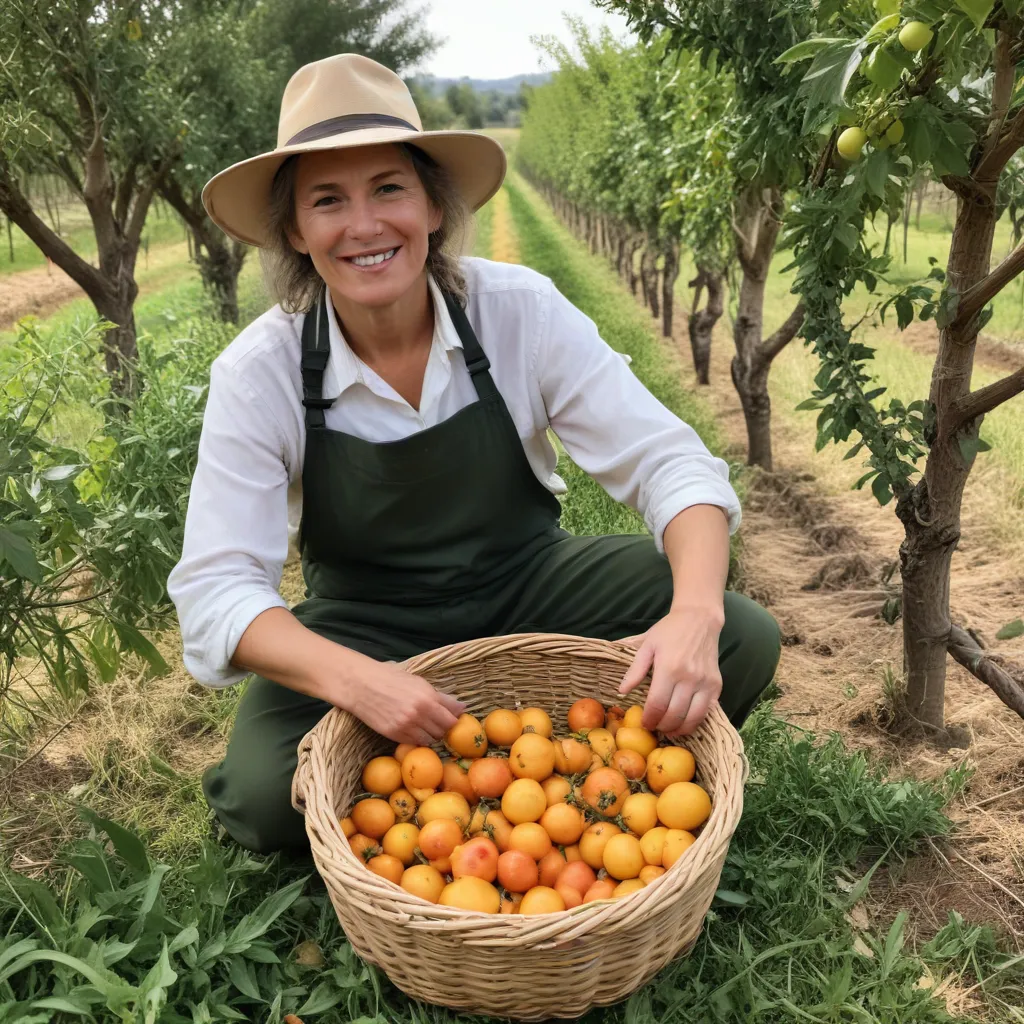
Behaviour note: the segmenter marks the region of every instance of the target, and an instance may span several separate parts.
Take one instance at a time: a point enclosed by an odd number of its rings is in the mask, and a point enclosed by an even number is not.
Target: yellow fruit
[[[619,880],[637,878],[645,863],[639,840],[634,836],[623,833],[611,836],[604,848],[602,862],[609,875]]]
[[[587,740],[593,752],[599,755],[605,763],[617,749],[614,736],[605,728],[597,728],[587,733]]]
[[[621,722],[621,726],[631,728],[641,728],[644,709],[643,705],[634,705],[626,710]]]
[[[421,864],[406,868],[399,883],[403,889],[431,903],[437,903],[440,896],[446,884],[444,878],[438,870],[428,865]]]
[[[671,868],[676,861],[683,855],[696,840],[692,834],[685,830],[670,829],[666,835],[663,848],[663,865],[666,869]]]
[[[669,830],[663,826],[658,826],[645,833],[641,838],[641,848],[647,865],[663,865],[663,850]]]
[[[406,788],[398,788],[390,796],[388,801],[394,812],[398,822],[407,822],[413,819],[418,805],[416,800]]]
[[[416,789],[436,789],[441,783],[443,776],[443,767],[441,759],[430,747],[417,747],[407,753],[401,762],[402,778],[406,787],[412,791]]]
[[[909,52],[917,52],[925,48],[933,38],[934,32],[928,25],[920,21],[909,21],[900,31],[898,38],[902,46]]]
[[[555,740],[553,744],[554,756],[554,767],[557,772],[566,775],[573,775],[587,770],[590,766],[593,753],[590,745],[573,738]]]
[[[544,914],[562,911],[566,909],[564,900],[560,894],[552,888],[541,886],[536,886],[525,893],[518,912],[523,915],[538,914]]]
[[[380,839],[395,823],[395,814],[388,801],[376,797],[363,800],[356,803],[351,812],[351,818],[358,832],[374,839]]]
[[[515,893],[507,895],[502,895],[500,905],[499,914],[518,914],[521,903],[523,898],[523,894]]]
[[[474,802],[477,798],[469,776],[469,766],[476,761],[457,759],[444,759],[443,764],[443,773],[441,787],[442,792],[452,792],[460,794],[469,802]]]
[[[515,742],[510,750],[509,765],[513,774],[520,779],[532,779],[539,783],[551,775],[554,769],[555,759],[554,746],[550,740],[538,734],[525,732]]]
[[[641,728],[622,726],[614,736],[618,750],[633,750],[640,754],[645,760],[651,752],[657,747],[657,739],[650,731]]]
[[[377,795],[387,797],[402,785],[402,775],[401,764],[395,758],[388,756],[374,757],[365,765],[362,775],[362,783],[364,791]]]
[[[902,121],[898,119],[888,126],[885,133],[885,137],[890,144],[897,145],[902,139],[905,132],[905,128]]]
[[[582,812],[577,808],[563,802],[549,807],[544,812],[540,819],[540,825],[547,833],[553,842],[564,846],[576,843],[580,838],[586,826],[586,821]]]
[[[452,792],[443,792],[432,795],[419,805],[417,812],[417,819],[421,826],[440,818],[448,818],[457,822],[461,828],[466,829],[470,823],[471,813],[469,804],[461,794]]]
[[[405,871],[405,865],[397,858],[384,853],[370,859],[367,863],[368,868],[374,873],[398,885]]]
[[[485,733],[489,742],[498,747],[510,747],[521,734],[523,730],[523,724],[519,716],[516,712],[506,709],[496,709],[488,714],[483,723]]]
[[[523,726],[524,731],[531,729],[540,736],[550,738],[553,732],[553,724],[549,716],[543,709],[535,707],[529,707],[518,713]]]
[[[630,894],[643,888],[645,883],[638,877],[621,881],[615,888],[612,894],[613,898],[621,898]]]
[[[483,818],[479,828],[470,828],[471,836],[483,835],[492,840],[501,852],[507,851],[510,847],[510,839],[514,827],[500,810],[492,810],[487,812]],[[474,821],[477,815],[474,811]]]
[[[418,845],[420,829],[411,823],[395,823],[384,836],[381,843],[384,853],[395,857],[407,867],[411,865],[415,859],[415,851]]]
[[[436,792],[436,789],[432,787],[414,787],[407,790],[416,802],[420,803]]]
[[[339,823],[345,838],[348,839],[358,831],[351,817],[344,817]]]
[[[711,801],[706,791],[693,782],[677,782],[669,785],[658,797],[657,812],[659,820],[670,829],[692,830],[705,822],[711,813]]]
[[[649,884],[657,878],[664,874],[667,870],[663,867],[658,865],[647,864],[640,870],[639,879],[645,885]]]
[[[442,891],[437,901],[439,905],[454,907],[470,911],[493,914],[499,913],[500,907],[500,894],[495,886],[481,878],[473,875],[465,875],[446,885]]]
[[[867,140],[867,134],[858,126],[853,126],[846,129],[840,134],[836,146],[837,150],[842,157],[849,161],[855,161],[859,159]]]
[[[622,810],[622,817],[630,831],[641,837],[658,825],[657,807],[658,798],[654,793],[633,793],[625,799]]]
[[[558,775],[552,775],[542,782],[541,784],[547,798],[548,806],[565,802],[565,798],[572,790],[572,786],[568,780]]]
[[[603,855],[606,845],[613,836],[621,834],[621,829],[612,822],[598,822],[588,827],[580,838],[579,845],[581,859],[591,867],[597,870],[603,867]]]
[[[365,863],[371,856],[375,856],[382,852],[379,846],[375,840],[365,835],[356,832],[349,840],[350,847],[355,855]]]
[[[512,782],[502,796],[501,805],[502,813],[513,825],[539,821],[547,807],[547,800],[544,791],[539,782],[530,778],[519,778]]]
[[[510,850],[516,850],[526,853],[536,861],[540,861],[552,848],[552,841],[546,830],[539,823],[533,822],[524,822],[515,826],[512,830],[509,842]]]
[[[610,767],[603,767],[594,770],[587,776],[581,789],[582,798],[591,807],[603,815],[613,817],[620,812],[624,802],[630,791],[628,781],[620,771]]]
[[[432,861],[439,858],[449,857],[455,847],[463,843],[463,832],[460,826],[453,820],[446,818],[439,818],[424,825],[419,831],[418,842],[420,848],[425,857]]]
[[[471,714],[463,713],[445,735],[444,740],[445,744],[449,750],[461,757],[472,759],[482,757],[488,750],[488,741],[484,728],[480,721]]]
[[[416,748],[413,744],[403,743],[397,746],[394,752],[394,758],[401,764],[404,760],[405,756],[411,751]]]
[[[642,779],[646,773],[647,765],[645,758],[637,751],[632,749],[622,749],[614,752],[609,760],[609,766],[619,771],[629,779]]]
[[[684,748],[676,746],[657,747],[647,757],[646,779],[649,787],[655,793],[660,793],[669,785],[675,782],[690,781],[695,773],[695,761],[691,753]]]

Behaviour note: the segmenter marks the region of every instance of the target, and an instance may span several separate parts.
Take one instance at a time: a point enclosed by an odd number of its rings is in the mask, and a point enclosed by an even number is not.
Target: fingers
[[[669,709],[673,700],[677,684],[672,674],[656,661],[654,668],[651,685],[644,707],[641,725],[652,732],[660,728],[662,721]]]
[[[646,676],[653,662],[654,656],[653,646],[645,642],[638,651],[630,667],[624,675],[618,691],[619,695],[626,695],[642,682]]]
[[[662,733],[669,735],[677,731],[686,719],[689,712],[700,693],[697,687],[692,683],[680,683],[675,686],[669,706],[658,727]]]
[[[436,690],[440,703],[450,711],[454,717],[452,723],[460,715],[466,711],[467,705],[456,697],[441,690]]]

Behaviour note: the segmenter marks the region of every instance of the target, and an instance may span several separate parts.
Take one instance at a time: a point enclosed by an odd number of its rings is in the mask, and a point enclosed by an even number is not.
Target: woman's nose
[[[350,205],[350,214],[348,228],[349,235],[354,238],[367,238],[381,233],[382,227],[372,202],[368,199],[358,199],[352,201]]]

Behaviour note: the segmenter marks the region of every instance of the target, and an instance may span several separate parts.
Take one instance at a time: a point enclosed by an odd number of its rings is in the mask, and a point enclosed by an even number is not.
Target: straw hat
[[[403,142],[414,144],[447,169],[468,206],[475,211],[494,195],[502,183],[507,162],[501,145],[484,134],[467,131],[425,131],[408,88],[398,75],[375,61],[358,54],[339,54],[301,67],[289,80],[282,98],[276,149],[237,163],[215,175],[203,189],[203,203],[211,219],[234,239],[259,246],[268,244],[266,217],[272,180],[281,164],[291,155],[305,152]]]

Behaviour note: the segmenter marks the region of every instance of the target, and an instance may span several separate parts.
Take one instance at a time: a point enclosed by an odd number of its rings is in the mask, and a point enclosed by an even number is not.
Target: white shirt
[[[724,461],[711,455],[694,430],[663,406],[637,379],[623,358],[602,340],[593,322],[561,295],[549,279],[523,266],[463,258],[468,294],[467,315],[491,364],[491,375],[511,414],[534,473],[553,494],[565,493],[565,484],[555,472],[557,458],[546,431],[550,428],[575,462],[617,500],[640,511],[660,550],[665,527],[681,510],[696,504],[714,504],[727,511],[731,533],[739,526],[740,506]],[[213,363],[195,473],[190,494],[181,559],[170,574],[167,588],[179,614],[185,669],[203,685],[230,686],[248,674],[229,665],[242,634],[257,616],[271,607],[288,607],[278,592],[285,560],[299,523],[305,428],[300,369],[302,314],[287,314],[277,305],[247,326]],[[477,398],[448,309],[431,279],[436,324],[417,411],[348,348],[335,317],[330,317],[330,356],[324,376],[323,394],[338,399],[325,413],[326,426],[374,442],[396,441],[445,420]]]

